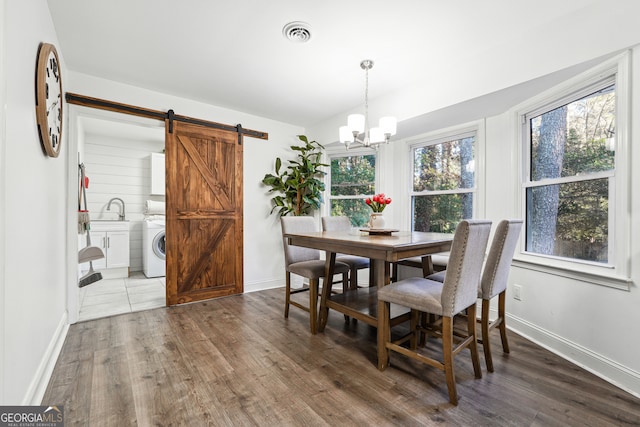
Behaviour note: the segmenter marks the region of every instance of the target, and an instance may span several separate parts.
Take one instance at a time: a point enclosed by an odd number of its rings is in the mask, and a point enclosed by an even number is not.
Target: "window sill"
[[[630,291],[631,286],[633,282],[630,278],[616,276],[612,274],[608,275],[573,269],[561,266],[555,266],[543,265],[539,263],[525,260],[518,260],[514,259],[512,263],[513,267],[534,271],[567,278],[579,281],[626,291]]]

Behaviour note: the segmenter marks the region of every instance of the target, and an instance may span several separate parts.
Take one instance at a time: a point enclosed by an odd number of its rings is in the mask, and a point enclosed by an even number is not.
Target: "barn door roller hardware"
[[[173,133],[173,121],[177,121],[218,129],[230,131],[238,133],[238,143],[242,145],[242,137],[245,135],[261,139],[266,139],[269,137],[265,133],[243,128],[241,124],[234,125],[227,125],[198,119],[189,117],[176,115],[173,110],[168,110],[166,117],[169,123],[169,133]],[[267,137],[263,137],[265,134]]]

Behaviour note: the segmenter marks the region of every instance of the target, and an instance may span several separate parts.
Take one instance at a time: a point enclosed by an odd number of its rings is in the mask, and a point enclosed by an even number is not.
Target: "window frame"
[[[597,177],[609,177],[609,260],[607,264],[534,253],[526,251],[526,239],[521,237],[519,250],[514,257],[514,265],[525,268],[570,278],[586,282],[626,290],[630,289],[630,267],[631,247],[630,232],[631,221],[627,213],[630,205],[630,140],[629,136],[631,87],[629,53],[623,53],[529,100],[514,109],[514,117],[519,165],[517,193],[518,211],[521,219],[527,216],[526,197],[527,189],[542,185],[565,183],[567,178],[546,179],[541,181],[530,182],[531,170],[531,149],[528,119],[578,99],[592,92],[595,88],[615,84],[616,100],[615,170],[588,174],[590,179]],[[570,177],[573,183],[581,178]],[[523,237],[529,231],[524,228]]]
[[[484,121],[477,121],[443,129],[424,134],[407,141],[407,173],[406,177],[407,183],[407,196],[408,214],[405,219],[408,225],[409,229],[413,230],[413,221],[414,217],[413,208],[413,197],[418,196],[471,193],[473,197],[473,207],[472,214],[473,218],[477,218],[484,214],[484,198],[481,192],[485,180],[484,167]],[[414,160],[414,149],[429,146],[456,140],[474,135],[474,187],[455,190],[435,190],[414,191],[413,186]]]

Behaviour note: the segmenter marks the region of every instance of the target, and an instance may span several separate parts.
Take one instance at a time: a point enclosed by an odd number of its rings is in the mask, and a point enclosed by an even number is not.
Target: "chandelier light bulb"
[[[361,114],[352,114],[348,116],[347,122],[347,126],[351,131],[353,133],[362,134],[365,130],[365,116]]]

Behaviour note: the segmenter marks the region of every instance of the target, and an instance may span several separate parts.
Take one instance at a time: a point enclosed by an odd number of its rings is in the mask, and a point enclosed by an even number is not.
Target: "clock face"
[[[61,77],[57,53],[54,46],[49,44],[41,44],[40,51],[38,57],[36,89],[36,113],[41,142],[46,153],[52,157],[57,157],[59,153],[62,139],[62,92]]]

